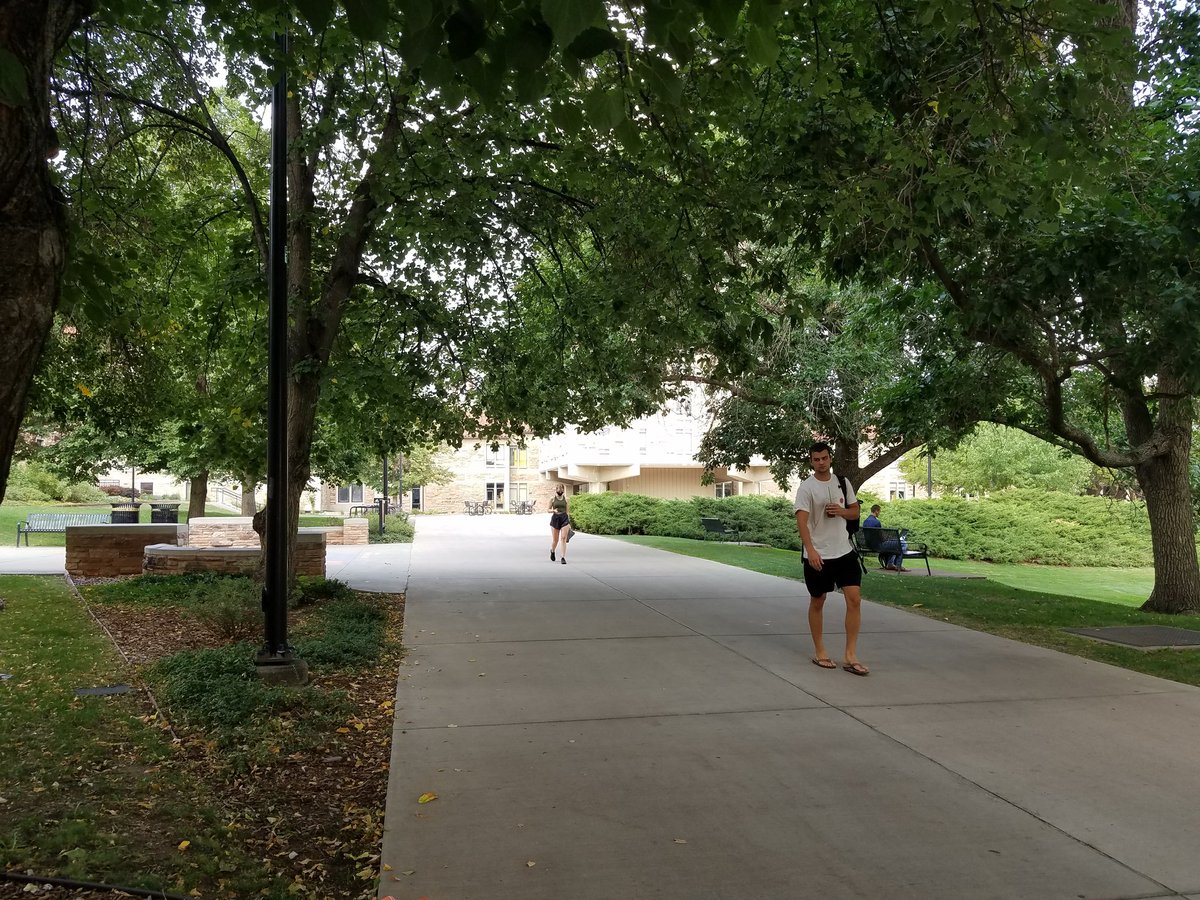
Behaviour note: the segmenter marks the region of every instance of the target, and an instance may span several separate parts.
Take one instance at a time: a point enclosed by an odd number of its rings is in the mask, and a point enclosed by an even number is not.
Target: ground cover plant
[[[277,878],[237,841],[223,809],[212,798],[143,691],[104,697],[75,697],[75,689],[134,683],[137,677],[60,578],[0,577],[0,596],[5,602],[0,630],[0,657],[8,679],[0,696],[0,798],[0,865],[7,869],[185,893],[198,885],[222,886],[227,893],[268,891],[282,897],[288,882]]]
[[[1200,650],[1143,651],[1111,645],[1064,633],[1063,628],[1154,624],[1200,630],[1200,618],[1142,612],[1131,605],[1021,588],[986,579],[970,580],[868,573],[863,580],[863,598],[972,628],[1180,682],[1200,686]],[[803,577],[798,553],[771,548],[660,537],[628,536],[620,539],[644,545],[781,577],[797,579],[797,617],[803,615]]]
[[[53,693],[64,654],[86,661],[107,655],[109,674],[81,679],[87,683],[118,681],[147,689],[90,704],[114,712],[126,703],[137,707],[122,718],[124,731],[109,741],[95,728],[47,737],[32,754],[14,716],[26,714],[8,704],[14,693],[0,694],[4,734],[41,768],[39,781],[24,772],[0,773],[0,796],[19,807],[61,788],[80,815],[103,817],[105,808],[153,827],[140,799],[145,795],[164,810],[186,809],[178,827],[159,824],[170,845],[153,858],[123,845],[145,838],[140,829],[69,829],[69,835],[52,840],[44,815],[23,817],[19,830],[3,829],[0,857],[6,867],[109,883],[140,884],[215,897],[373,897],[388,763],[402,596],[359,594],[335,582],[305,578],[291,599],[291,638],[316,674],[312,684],[302,689],[269,688],[253,676],[253,660],[262,618],[256,609],[251,635],[225,633],[205,616],[228,604],[257,607],[257,590],[248,579],[208,576],[100,579],[80,585],[82,597],[74,597],[60,579],[0,578],[0,593],[27,623],[18,640],[53,656],[31,663],[30,684],[46,681]],[[104,784],[76,761],[83,754],[102,756],[108,744],[124,749],[114,765],[121,780]],[[68,710],[81,702],[62,699]]]
[[[368,534],[370,543],[412,543],[415,532],[414,527],[409,521],[408,514],[401,511],[389,513],[385,518],[386,531],[381,532],[379,528],[379,517],[377,512],[369,513],[368,518]]]
[[[976,500],[953,498],[883,502],[881,518],[887,527],[907,528],[929,546],[930,554],[939,558],[1010,563],[1038,563],[1047,565],[1144,567],[1152,564],[1149,522],[1143,503],[1036,490],[1009,490]],[[789,498],[754,496],[668,500],[624,493],[586,494],[571,499],[571,516],[581,530],[601,534],[639,534],[703,539],[700,517],[712,516],[741,531],[741,540],[783,549],[799,550],[799,539]],[[864,510],[874,500],[864,493]]]

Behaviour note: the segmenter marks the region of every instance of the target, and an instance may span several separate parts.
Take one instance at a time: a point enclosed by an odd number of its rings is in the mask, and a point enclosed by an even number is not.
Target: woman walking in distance
[[[550,502],[551,513],[552,513],[550,522],[552,541],[550,552],[550,561],[556,561],[556,550],[561,543],[561,564],[566,565],[566,551],[571,529],[568,513],[568,502],[564,493],[564,485],[558,484],[555,495]]]

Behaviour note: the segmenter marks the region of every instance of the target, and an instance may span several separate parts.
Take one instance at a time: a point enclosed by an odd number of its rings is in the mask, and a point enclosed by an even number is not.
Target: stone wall
[[[169,524],[142,524],[110,525],[70,526],[66,528],[66,570],[72,577],[111,577],[142,573],[143,549],[149,544],[175,546],[187,542],[188,526]]]
[[[365,545],[369,543],[368,520],[364,518],[346,518],[341,529],[341,543],[348,545]]]
[[[230,547],[179,547],[163,544],[145,546],[141,570],[144,574],[165,575],[180,575],[205,572],[227,575],[254,576],[261,553],[257,548]]]
[[[302,535],[298,535],[295,551],[295,563],[297,575],[324,577],[326,573],[326,543],[324,535]]]
[[[194,547],[218,548],[227,547],[258,549],[260,546],[259,535],[253,530],[253,517],[238,517],[215,516],[192,518],[189,522],[188,545]]]
[[[197,517],[190,520],[188,545],[193,547],[214,548],[246,548],[258,550],[261,545],[258,534],[254,531],[251,517]],[[320,532],[324,534],[326,545],[368,544],[368,521],[362,518],[345,519],[343,526],[329,526],[299,529],[299,534]]]
[[[259,563],[260,552],[259,548],[229,547],[184,547],[167,544],[145,546],[140,571],[146,574],[179,575],[200,572],[210,572],[219,574],[253,576]],[[302,533],[298,536],[295,555],[296,570],[298,575],[323,577],[325,573],[325,540],[323,534]]]

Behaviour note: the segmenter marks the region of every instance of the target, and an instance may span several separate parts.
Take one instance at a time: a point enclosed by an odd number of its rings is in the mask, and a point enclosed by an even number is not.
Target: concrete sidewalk
[[[860,654],[874,670],[868,679],[812,666],[802,584],[585,534],[571,541],[568,566],[549,562],[545,516],[420,517],[408,584],[405,643],[410,649],[400,672],[380,893],[398,900],[698,898],[1200,898],[1200,861],[1193,842],[1200,827],[1200,690],[974,632],[885,607],[866,604]],[[827,632],[841,632],[841,603],[827,606]],[[912,579],[913,600],[919,603],[922,579]],[[439,798],[419,805],[424,791]]]
[[[65,575],[65,547],[0,547],[0,574],[11,575]]]

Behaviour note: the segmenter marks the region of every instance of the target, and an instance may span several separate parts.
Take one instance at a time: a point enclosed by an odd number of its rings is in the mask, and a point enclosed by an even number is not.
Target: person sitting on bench
[[[907,542],[901,530],[899,542],[899,554],[884,552],[879,553],[879,560],[882,567],[888,570],[897,571],[909,571],[903,567],[903,555],[907,548]],[[871,507],[870,514],[862,523],[864,528],[883,528],[879,515],[881,511],[881,506],[877,504]],[[893,551],[897,549],[891,541],[887,541],[879,548],[883,551]]]

